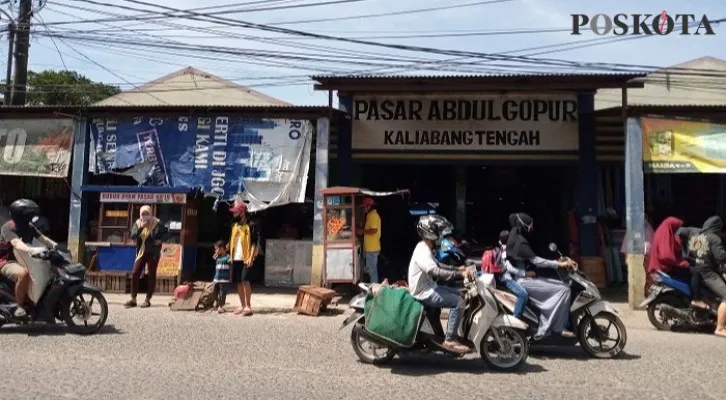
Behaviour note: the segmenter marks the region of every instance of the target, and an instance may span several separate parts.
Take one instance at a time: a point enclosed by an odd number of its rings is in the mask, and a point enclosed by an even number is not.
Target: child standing
[[[520,270],[512,266],[506,259],[506,245],[509,235],[509,231],[505,230],[500,232],[499,237],[499,244],[501,251],[501,264],[504,268],[501,278],[501,282],[517,297],[517,300],[513,312],[513,316],[519,318],[523,312],[528,300],[528,294],[522,285],[517,282],[517,279],[532,276],[530,275],[521,276]]]
[[[219,313],[224,313],[224,306],[226,302],[226,297],[230,283],[230,271],[231,263],[226,249],[227,245],[224,241],[220,240],[213,245],[215,250],[214,257],[216,261],[215,275],[213,281],[215,285],[214,289],[215,299],[214,309]]]

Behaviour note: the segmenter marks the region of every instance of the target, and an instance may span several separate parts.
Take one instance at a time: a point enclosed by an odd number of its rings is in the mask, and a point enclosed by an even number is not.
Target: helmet
[[[422,239],[429,240],[437,240],[441,238],[445,232],[453,232],[453,226],[445,217],[435,214],[433,215],[429,215],[421,216],[417,224],[417,232]]]
[[[15,201],[10,205],[9,210],[11,218],[14,222],[22,224],[21,225],[29,223],[35,217],[40,215],[40,208],[37,203],[31,200],[27,199],[20,199]]]

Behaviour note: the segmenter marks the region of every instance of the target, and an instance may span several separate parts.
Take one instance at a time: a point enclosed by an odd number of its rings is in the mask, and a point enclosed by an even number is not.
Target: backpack
[[[484,251],[482,256],[481,269],[483,273],[492,274],[497,274],[503,272],[502,263],[502,252],[500,247],[495,247]]]

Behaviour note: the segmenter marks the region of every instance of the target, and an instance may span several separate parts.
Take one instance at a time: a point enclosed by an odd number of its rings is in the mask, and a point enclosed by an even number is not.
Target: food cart
[[[392,192],[376,192],[365,189],[353,187],[332,187],[321,190],[323,201],[323,226],[324,232],[323,241],[324,249],[325,285],[347,283],[355,284],[361,280],[361,252],[362,238],[356,235],[356,227],[363,225],[360,202],[365,197],[379,197],[408,194],[409,190],[400,190]]]
[[[158,288],[161,293],[166,292],[176,284],[182,268],[184,246],[195,245],[197,216],[196,202],[187,198],[187,193],[149,193],[101,192],[99,196],[100,206],[97,224],[97,241],[86,243],[87,248],[96,250],[96,263],[100,272],[96,274],[104,277],[103,281],[114,279],[125,281],[133,266],[136,252],[135,243],[130,237],[131,226],[137,220],[142,205],[149,205],[152,209],[152,214],[164,223],[169,232],[163,244],[157,271],[157,286],[163,286]],[[102,286],[115,286],[114,291],[125,291],[125,282]]]

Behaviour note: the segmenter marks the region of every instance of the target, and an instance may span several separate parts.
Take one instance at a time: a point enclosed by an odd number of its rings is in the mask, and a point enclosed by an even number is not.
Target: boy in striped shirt
[[[220,240],[213,245],[215,250],[214,257],[216,261],[215,274],[213,281],[215,285],[214,290],[216,300],[213,308],[220,314],[225,312],[224,307],[230,281],[230,269],[231,263],[226,249],[227,245],[224,241]]]

